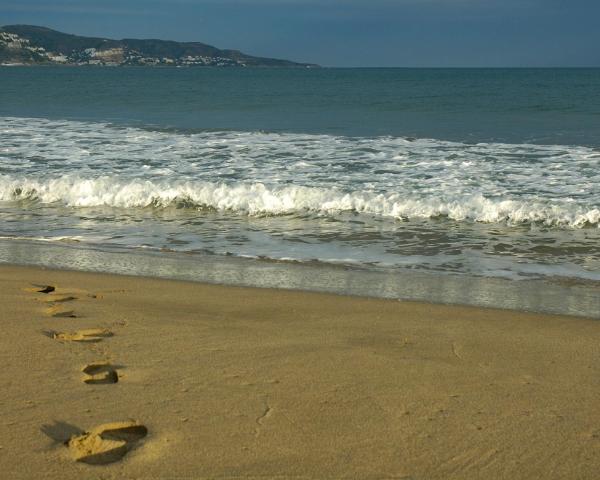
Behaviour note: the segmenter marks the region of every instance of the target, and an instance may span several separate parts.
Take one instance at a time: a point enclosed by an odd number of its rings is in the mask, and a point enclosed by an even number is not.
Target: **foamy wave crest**
[[[123,181],[113,176],[103,176],[92,180],[69,175],[48,180],[15,178],[8,176],[0,176],[0,200],[9,201],[29,199],[44,203],[59,203],[73,207],[107,206],[121,208],[165,207],[175,205],[193,208],[207,208],[247,215],[278,215],[311,212],[315,214],[334,215],[345,212],[400,219],[445,217],[458,221],[525,223],[541,223],[549,226],[570,227],[600,226],[600,208],[586,208],[571,203],[553,204],[533,203],[520,200],[487,198],[480,194],[457,197],[419,197],[411,198],[398,194],[379,194],[366,191],[344,192],[339,190],[290,185],[269,188],[262,183],[241,183],[231,184],[207,182],[165,182],[146,180]]]

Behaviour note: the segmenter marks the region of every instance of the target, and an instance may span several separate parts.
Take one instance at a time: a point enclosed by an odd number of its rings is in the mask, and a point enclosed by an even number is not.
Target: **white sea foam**
[[[21,178],[4,175],[0,178],[0,200],[7,201],[29,199],[45,203],[57,202],[72,207],[108,206],[122,208],[164,207],[172,205],[182,205],[189,208],[206,208],[252,215],[277,215],[310,212],[317,214],[335,215],[341,212],[351,212],[368,215],[397,218],[430,218],[443,216],[455,220],[469,220],[483,222],[508,222],[512,223],[535,222],[555,226],[581,227],[600,224],[600,208],[585,209],[572,202],[556,204],[535,203],[517,200],[490,199],[477,195],[443,198],[431,196],[407,198],[400,194],[392,193],[386,195],[369,192],[347,192],[331,189],[290,185],[270,188],[261,183],[246,184],[238,183],[229,185],[222,183],[136,180],[124,181],[114,176],[103,176],[92,180],[69,175],[47,180]]]
[[[442,216],[459,221],[526,223],[531,222],[560,227],[598,226],[600,222],[600,156],[598,151],[584,146],[526,145],[491,143],[469,144],[428,139],[411,140],[393,137],[361,138],[324,135],[282,134],[251,132],[169,132],[117,127],[106,124],[0,117],[0,199],[6,201],[28,198],[45,203],[55,202],[74,207],[106,205],[121,208],[158,207],[177,203],[191,207],[204,207],[251,215],[275,215],[308,212],[331,215],[346,211],[389,218],[429,218]]]

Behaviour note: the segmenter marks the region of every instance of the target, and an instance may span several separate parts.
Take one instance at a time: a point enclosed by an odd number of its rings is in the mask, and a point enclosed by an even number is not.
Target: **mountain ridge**
[[[8,25],[0,27],[0,64],[32,64],[97,65],[202,66],[217,66],[240,67],[256,66],[263,67],[302,67],[306,68],[319,67],[315,64],[301,63],[288,60],[251,56],[238,50],[222,49],[199,42],[178,42],[173,40],[124,38],[119,40],[100,37],[88,37],[65,33],[42,26],[28,25]]]

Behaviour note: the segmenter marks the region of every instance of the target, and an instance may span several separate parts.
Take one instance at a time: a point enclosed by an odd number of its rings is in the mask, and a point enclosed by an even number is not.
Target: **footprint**
[[[57,318],[57,317],[61,317],[76,318],[76,316],[73,310],[66,310],[61,306],[57,305],[53,305],[45,309],[46,315]]]
[[[36,301],[47,303],[62,303],[72,301],[77,299],[78,298],[73,296],[67,295],[61,295],[51,294],[53,295],[48,295],[44,297],[35,299],[38,300]]]
[[[45,331],[43,333],[53,339],[65,341],[88,342],[99,342],[104,338],[113,336],[113,333],[107,329],[95,328],[97,329],[85,329],[74,332],[67,332]]]
[[[83,381],[87,384],[113,384],[118,382],[119,378],[116,368],[111,365],[107,362],[95,362],[87,365],[81,370],[86,376]]]
[[[32,284],[32,287],[23,289],[26,290],[24,291],[35,293],[42,293],[47,294],[55,291],[56,288],[54,286],[50,285]]]
[[[77,436],[72,437],[67,443],[68,448],[70,449],[76,461],[94,465],[103,465],[112,463],[121,460],[135,445],[138,442],[148,434],[148,429],[136,421],[127,421],[125,422],[116,422],[99,425],[90,431]]]

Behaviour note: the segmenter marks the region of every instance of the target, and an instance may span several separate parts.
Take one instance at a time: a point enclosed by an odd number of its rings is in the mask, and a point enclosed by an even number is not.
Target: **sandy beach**
[[[596,320],[467,307],[460,307],[278,290],[219,286],[177,281],[8,266],[0,266],[0,302],[2,306],[1,372],[0,471],[6,479],[225,479],[229,478],[376,479],[596,479],[600,470],[600,323]]]

